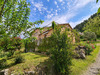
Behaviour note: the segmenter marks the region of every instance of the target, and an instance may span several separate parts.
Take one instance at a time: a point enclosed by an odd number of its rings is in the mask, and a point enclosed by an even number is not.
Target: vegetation
[[[97,38],[95,33],[93,32],[84,32],[83,38],[85,39],[83,40],[87,40],[88,42],[88,40],[92,41],[96,41]]]
[[[73,28],[73,32],[75,37],[75,41],[76,43],[80,42],[80,36],[78,32],[74,29]]]
[[[96,37],[100,37],[100,32],[99,34],[100,30],[100,20],[99,22],[100,18],[100,14],[94,13],[96,14],[94,14],[87,20],[86,20],[83,22],[77,25],[77,26],[74,28],[80,32],[89,31],[89,32],[93,32],[98,36]]]
[[[89,65],[90,66],[91,63],[94,63],[97,56],[99,52],[100,48],[100,46],[97,46],[96,49],[94,49],[92,53],[90,54],[92,55],[86,56],[86,59],[85,60],[81,59],[73,59],[72,62],[73,66],[72,64],[71,71],[72,71],[70,75],[82,75],[80,74],[84,73],[85,69],[86,71]],[[96,42],[95,45],[97,44]],[[100,42],[99,41],[99,43],[100,43]]]
[[[80,24],[75,27],[76,30],[68,31],[71,30],[66,28],[62,33],[62,27],[58,27],[54,21],[52,22],[52,26],[53,32],[51,36],[42,40],[39,46],[37,46],[36,38],[31,36],[34,32],[35,26],[43,23],[45,21],[39,20],[40,21],[30,22],[28,21],[30,13],[30,7],[29,9],[30,4],[26,2],[28,1],[26,0],[1,0],[0,3],[0,70],[2,70],[6,68],[9,68],[9,75],[12,73],[18,75],[19,73],[22,75],[23,75],[25,71],[35,71],[38,69],[39,71],[41,67],[42,71],[46,69],[46,74],[49,71],[56,75],[80,75],[84,69],[85,70],[92,62],[94,62],[97,55],[99,51],[100,47],[99,45],[96,47],[92,44],[88,42],[86,41],[92,41],[94,44],[96,41],[96,37],[100,38],[100,13],[100,8],[99,8],[97,13],[93,15],[87,20],[86,20]],[[86,58],[87,59],[72,59],[72,54],[75,52],[72,52],[77,45],[76,44],[84,41],[80,41],[80,36],[78,32],[77,31],[83,32],[84,33],[83,38],[85,42],[87,42],[82,45],[83,46],[86,48],[84,52],[86,52],[83,54],[87,55]],[[70,35],[72,35],[70,37],[73,37],[74,34],[76,42],[77,43],[73,44],[71,42],[72,38],[71,39],[67,36]],[[22,33],[24,36],[23,40],[22,38],[21,40],[20,36]],[[38,52],[35,52],[35,48],[38,47]],[[40,27],[41,33],[43,28],[41,28]],[[96,0],[97,4],[99,0]],[[79,47],[81,46],[80,44]],[[30,54],[29,52],[30,50]],[[52,68],[52,72],[51,70]]]
[[[21,63],[25,61],[25,59],[20,55],[19,55],[15,57],[15,64]]]
[[[100,13],[100,6],[99,8],[97,13]],[[99,0],[96,0],[96,2],[97,4]]]
[[[0,70],[4,69],[4,68],[9,68],[9,71],[11,75],[11,72],[13,72],[14,74],[19,74],[20,73],[20,74],[24,74],[24,71],[27,71],[28,70],[29,71],[33,70],[34,72],[35,68],[37,65],[40,65],[40,63],[44,62],[44,61],[46,61],[48,58],[47,56],[41,54],[37,54],[37,53],[31,53],[31,52],[28,52],[28,53],[20,53],[20,54],[19,53],[18,54],[13,55],[14,56],[6,59],[6,57],[0,58],[0,62],[2,61],[2,67],[0,66]],[[20,62],[20,60],[22,61],[22,59],[20,59],[21,58],[25,59],[25,61],[23,61],[22,63],[19,63]],[[15,64],[15,60],[16,62],[19,62]],[[18,60],[16,61],[16,59]],[[21,57],[18,57],[21,56]],[[4,66],[3,66],[4,63]],[[1,63],[0,64],[1,65]],[[15,52],[16,53],[16,52]],[[5,59],[6,59],[6,60]],[[5,62],[6,61],[6,62]],[[18,63],[19,63],[19,64]]]
[[[1,39],[0,44],[0,50],[4,51],[5,52],[10,52],[10,56],[14,54],[15,50],[20,50],[22,43],[21,42],[21,38],[19,37],[12,38],[8,37],[5,37]]]
[[[71,56],[70,43],[71,45],[69,38],[67,36],[66,30],[65,32],[61,34],[61,30],[58,28],[59,29],[55,29],[54,33],[52,34],[48,42],[49,42],[49,46],[51,44],[52,47],[50,47],[51,53],[51,60],[52,60],[54,64],[55,74],[60,75],[69,75],[70,71],[71,59],[72,54]]]
[[[67,75],[65,74],[69,75],[70,71],[70,68],[72,56],[71,43],[71,42],[67,35],[68,35],[68,30],[65,30],[62,34],[61,31],[61,27],[59,27],[54,23],[52,24],[55,24],[54,31],[53,29],[53,34],[49,37],[42,40],[42,42],[41,42],[39,47],[37,48],[39,48],[39,52],[47,52],[45,53],[50,54],[50,59],[51,57],[52,62],[54,65],[53,66],[55,73],[55,74],[60,75]]]

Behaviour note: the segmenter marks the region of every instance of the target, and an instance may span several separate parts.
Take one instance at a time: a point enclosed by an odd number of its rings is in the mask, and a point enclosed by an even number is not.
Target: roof
[[[44,27],[43,26],[43,30],[45,28],[49,28],[51,29],[43,31],[41,34],[38,35],[44,34],[42,33],[52,30],[52,28],[50,28],[52,26],[49,26],[51,23],[49,24]],[[58,25],[68,25],[72,30],[72,28],[69,23],[65,23],[61,24],[55,23]],[[38,29],[40,28],[36,28],[34,31]],[[48,25],[49,27],[47,27]]]

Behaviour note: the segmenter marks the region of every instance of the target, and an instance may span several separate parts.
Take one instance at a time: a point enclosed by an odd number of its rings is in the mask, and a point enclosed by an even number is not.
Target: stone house
[[[36,37],[37,45],[39,45],[42,39],[44,39],[48,37],[50,37],[53,32],[53,31],[52,27],[43,27],[42,30],[38,28],[34,30],[34,32],[32,36],[32,37]],[[72,38],[72,42],[75,43],[75,37],[73,33],[72,30],[72,28],[69,23],[64,23],[66,24],[58,24],[56,25],[61,26],[61,31],[62,33],[65,29],[69,29],[69,32],[72,32],[71,34],[67,34],[69,35],[67,36]]]

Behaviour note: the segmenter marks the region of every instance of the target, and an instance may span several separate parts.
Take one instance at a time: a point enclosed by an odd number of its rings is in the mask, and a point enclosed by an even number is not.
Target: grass
[[[7,60],[7,67],[5,68],[9,68],[9,73],[10,75],[12,71],[12,73],[16,73],[16,75],[18,75],[18,73],[23,74],[24,71],[30,71],[34,70],[36,66],[40,65],[40,63],[44,63],[43,64],[42,66],[47,65],[49,65],[50,68],[51,66],[50,67],[51,63],[50,62],[46,62],[47,58],[48,59],[50,58],[44,55],[35,53],[29,53],[31,52],[27,53],[21,53],[21,55],[25,58],[25,62],[15,65],[14,62],[15,56],[19,54],[16,54],[12,57],[8,59]],[[95,62],[95,59],[99,52],[100,48],[100,46],[97,46],[95,50],[90,54],[92,55],[86,56],[86,59],[82,60],[84,59],[73,59],[72,61],[73,65],[71,67],[71,71],[72,71],[70,75],[81,75],[88,67],[91,63]],[[99,42],[94,42],[94,44],[97,44]],[[0,58],[0,60],[4,59],[5,58]]]
[[[81,75],[84,71],[85,73],[85,71],[91,63],[95,62],[95,60],[99,52],[100,48],[100,46],[97,46],[95,50],[91,53],[91,55],[85,57],[87,58],[83,60],[81,59],[74,59],[72,60],[73,66],[72,64],[71,71],[72,71],[70,75]],[[96,43],[95,42],[95,44],[96,44]]]
[[[19,74],[17,73],[24,74],[22,73],[26,70],[27,71],[28,70],[29,71],[34,70],[34,68],[42,62],[43,62],[47,59],[49,58],[46,56],[34,53],[29,53],[31,52],[27,53],[22,53],[21,55],[25,58],[25,62],[15,65],[14,62],[15,56],[12,58],[7,60],[7,65],[6,69],[8,66],[9,70],[9,73],[13,72],[12,71],[17,74]]]

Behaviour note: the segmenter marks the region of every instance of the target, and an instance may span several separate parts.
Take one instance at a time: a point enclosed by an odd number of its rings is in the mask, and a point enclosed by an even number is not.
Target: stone
[[[5,75],[5,71],[3,69],[1,72],[0,70],[0,75]]]
[[[85,50],[84,49],[80,49],[79,56],[80,54],[80,58],[85,59]]]
[[[35,75],[35,71],[27,71],[29,72],[25,72],[25,75]]]
[[[5,75],[9,75],[8,74],[9,69],[5,69]]]
[[[8,73],[9,69],[5,69],[5,70],[0,71],[0,75],[8,75]]]

